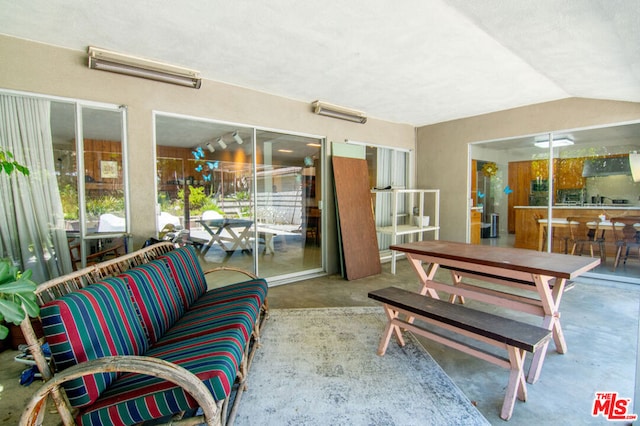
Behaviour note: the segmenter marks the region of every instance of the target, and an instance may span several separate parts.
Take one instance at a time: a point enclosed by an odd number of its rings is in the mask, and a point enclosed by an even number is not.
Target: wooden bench
[[[259,334],[268,314],[266,281],[249,272],[230,267],[221,267],[206,271],[202,270],[193,247],[176,248],[173,242],[160,242],[132,253],[91,266],[41,284],[36,289],[43,331],[52,351],[52,363],[44,357],[41,344],[28,317],[20,325],[45,383],[26,403],[20,424],[42,424],[49,397],[55,405],[64,425],[81,424],[133,424],[152,423],[226,425],[233,424],[238,404],[245,389],[248,372],[255,352],[259,346]],[[228,270],[242,274],[239,282],[209,289],[205,274]]]
[[[378,355],[384,355],[393,333],[402,347],[405,343],[400,329],[405,329],[438,342],[510,370],[509,380],[500,416],[507,421],[512,415],[516,397],[526,402],[526,383],[523,369],[526,352],[533,353],[550,339],[552,332],[546,329],[499,316],[443,301],[395,287],[390,287],[369,292],[368,297],[384,304],[385,312],[389,320],[378,349]],[[415,318],[445,330],[452,331],[463,336],[507,350],[508,358],[497,355],[469,343],[414,324]]]
[[[454,285],[460,289],[466,289],[480,297],[473,297],[492,304],[491,299],[484,298],[479,295],[483,293],[488,297],[493,296],[497,296],[499,300],[505,299],[509,299],[534,306],[541,306],[539,298],[528,297],[502,291],[465,284],[462,280],[463,277],[479,280],[484,282],[497,284],[529,291],[536,286],[534,282],[508,277],[503,277],[492,274],[475,271],[459,268],[454,268],[446,266],[439,266],[443,269],[446,269],[450,271]],[[464,296],[452,292],[450,298],[449,302],[455,302],[459,296],[461,302],[464,303]],[[562,291],[565,292],[575,288],[575,283],[572,281],[567,281]],[[555,279],[550,279],[550,286],[552,289],[555,284]],[[522,310],[528,312],[527,308]]]

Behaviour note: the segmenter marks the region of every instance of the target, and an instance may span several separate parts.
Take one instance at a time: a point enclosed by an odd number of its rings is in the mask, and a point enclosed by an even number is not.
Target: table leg
[[[562,295],[564,291],[566,280],[557,278],[552,290],[550,284],[552,277],[545,277],[538,275],[532,275],[541,299],[542,307],[544,311],[543,327],[553,332],[553,337],[557,352],[562,354],[566,352],[567,348],[560,322],[560,313],[558,309]],[[548,341],[534,353],[532,361],[527,377],[528,383],[535,383],[539,378],[548,347],[549,343]]]
[[[421,283],[422,287],[420,291],[420,295],[427,295],[436,299],[440,299],[437,293],[434,289],[429,287],[428,283],[433,280],[439,266],[438,264],[433,263],[428,266],[426,272],[422,265],[422,261],[413,257],[410,253],[406,253],[406,256],[410,264],[413,268],[417,274]]]

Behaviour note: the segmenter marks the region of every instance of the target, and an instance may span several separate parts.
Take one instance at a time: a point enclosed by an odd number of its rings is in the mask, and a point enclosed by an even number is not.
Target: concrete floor
[[[591,417],[595,392],[617,392],[620,398],[634,398],[635,375],[638,329],[638,311],[640,300],[640,286],[615,282],[581,279],[574,288],[564,294],[561,307],[562,323],[569,350],[562,356],[550,345],[540,380],[529,387],[527,403],[517,401],[512,419],[507,424],[498,417],[508,377],[506,370],[435,343],[421,339],[428,351],[454,381],[492,424],[530,425],[587,424],[609,424],[603,417]],[[399,260],[397,267],[397,275],[390,274],[390,263],[383,264],[383,274],[354,281],[345,281],[339,276],[328,276],[270,288],[269,301],[270,309],[351,306],[377,306],[376,302],[367,298],[368,291],[392,285],[413,290],[418,290],[417,278],[405,260]],[[0,353],[0,424],[17,424],[24,402],[37,388],[37,383],[25,388],[17,383],[22,366],[12,361],[16,352],[9,350]],[[501,314],[540,325],[540,318],[500,310]],[[482,307],[470,301],[469,306],[498,311],[494,308]],[[442,272],[438,278],[446,281],[449,277]],[[428,420],[420,420],[417,424],[428,424]],[[48,415],[49,420],[55,419],[56,415]]]
[[[638,332],[638,315],[640,300],[640,286],[613,282],[582,279],[576,282],[576,287],[565,293],[561,302],[562,324],[568,347],[568,353],[561,355],[550,345],[540,379],[534,385],[528,385],[528,402],[516,402],[513,416],[507,424],[499,415],[509,371],[433,342],[420,339],[432,356],[492,424],[537,425],[610,424],[603,416],[591,417],[595,392],[618,392],[620,398],[634,398],[635,372]],[[348,282],[336,275],[270,288],[269,299],[271,309],[286,308],[305,308],[343,306],[375,306],[376,303],[367,298],[368,291],[392,285],[413,290],[418,290],[418,280],[405,259],[398,262],[396,275],[390,274],[390,263],[384,264],[381,275]],[[541,325],[541,318],[485,306],[469,301],[469,306],[487,310],[534,324]],[[450,278],[441,271],[437,278],[445,281]]]

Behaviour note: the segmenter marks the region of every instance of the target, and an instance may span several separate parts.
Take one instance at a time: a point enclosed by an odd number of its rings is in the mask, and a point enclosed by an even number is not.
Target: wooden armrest
[[[169,362],[156,358],[141,356],[111,356],[93,360],[76,365],[60,372],[38,389],[26,406],[21,417],[20,424],[27,425],[41,424],[37,422],[42,419],[46,406],[46,399],[51,393],[59,391],[62,384],[70,380],[89,375],[105,372],[128,372],[149,375],[161,378],[179,386],[195,399],[199,406],[203,411],[204,417],[203,422],[212,426],[218,424],[219,415],[223,402],[217,403],[208,389],[198,377],[184,368]],[[73,419],[70,407],[66,405],[57,407],[63,419]]]
[[[258,276],[246,270],[240,268],[223,266],[222,267],[218,267],[204,271],[204,275],[211,273],[224,271],[228,271],[241,273],[247,276],[252,279],[256,279],[259,277]]]

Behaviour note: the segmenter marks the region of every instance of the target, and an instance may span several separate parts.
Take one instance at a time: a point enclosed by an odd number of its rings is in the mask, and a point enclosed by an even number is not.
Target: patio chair
[[[624,249],[624,255],[623,264],[625,264],[631,253],[635,253],[636,258],[640,259],[640,233],[636,230],[631,222],[627,223],[621,222],[624,218],[611,218],[614,237],[616,244],[616,254],[613,266],[613,271],[615,272],[622,257],[622,253]]]

